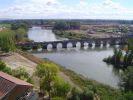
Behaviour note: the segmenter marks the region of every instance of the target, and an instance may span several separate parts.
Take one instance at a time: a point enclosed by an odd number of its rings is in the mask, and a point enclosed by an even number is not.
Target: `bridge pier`
[[[43,49],[47,49],[47,45],[43,45],[42,48]]]
[[[67,48],[67,42],[63,42],[65,43],[62,43],[62,48]]]

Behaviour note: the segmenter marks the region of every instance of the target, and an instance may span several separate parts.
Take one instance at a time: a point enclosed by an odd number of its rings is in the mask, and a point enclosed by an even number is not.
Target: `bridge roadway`
[[[93,46],[94,43],[96,47],[101,46],[102,43],[104,47],[105,46],[108,44],[113,45],[120,44],[118,45],[126,44],[126,39],[127,37],[112,37],[110,38],[94,38],[96,39],[92,38],[83,39],[71,40],[58,41],[42,42],[36,42],[20,43],[16,45],[18,46],[23,49],[23,48],[36,49],[40,48],[45,49],[47,49],[49,45],[53,48],[56,49],[59,45],[63,48],[67,48],[68,46],[68,45],[72,44],[72,47],[76,47],[77,43],[78,43],[82,46],[80,47],[84,47],[86,45],[90,46],[88,47]],[[128,37],[129,38],[133,38],[133,37]]]

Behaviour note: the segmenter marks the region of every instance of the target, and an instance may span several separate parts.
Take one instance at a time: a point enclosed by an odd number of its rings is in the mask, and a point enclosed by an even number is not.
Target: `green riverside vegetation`
[[[28,32],[27,25],[22,23],[20,24],[14,24],[10,25],[10,28],[1,30],[0,33],[0,46],[2,51],[4,52],[15,51],[16,47],[16,43],[29,41],[27,38],[27,30]],[[0,25],[3,26],[3,25],[4,24]]]
[[[44,95],[44,93],[48,93],[49,97],[50,100],[52,96],[53,97],[54,97],[56,96],[64,98],[66,98],[68,93],[70,90],[70,85],[64,82],[64,80],[60,79],[58,75],[57,75],[59,70],[58,67],[59,66],[55,66],[57,65],[50,63],[52,64],[48,63],[44,63],[46,64],[41,64],[36,67],[36,69],[35,73],[40,79],[40,90]]]
[[[2,27],[10,29],[11,28],[11,24],[0,24],[0,27]]]
[[[117,49],[114,49],[114,55],[104,59],[104,61],[110,64],[114,65],[114,67],[121,68],[128,68],[129,66],[133,66],[133,39],[129,39],[128,42],[128,48],[127,46],[126,50],[123,50],[121,48]],[[125,52],[125,54],[123,54],[123,51]]]
[[[90,35],[86,34],[77,33],[73,32],[70,31],[70,32],[67,30],[73,30],[80,29],[80,23],[76,22],[56,22],[54,26],[53,31],[57,36],[64,38],[73,39],[77,39],[90,38]]]
[[[72,32],[59,30],[55,30],[53,31],[55,34],[56,35],[63,38],[74,39],[81,39],[90,38],[91,36],[87,34],[84,34]]]
[[[11,30],[2,30],[4,31],[0,31],[0,44],[1,50],[7,52],[16,50],[15,49],[15,32]]]
[[[123,69],[123,71],[121,75],[121,80],[119,84],[120,84],[121,90],[122,91],[124,95],[123,94],[123,99],[120,100],[132,100],[133,98],[133,39],[129,39],[128,41],[127,39],[128,45],[128,46],[124,51],[126,52],[125,55],[123,54],[121,49],[115,49],[114,51],[114,55],[110,57],[104,59],[104,61],[110,64],[114,65],[114,67],[121,69]]]

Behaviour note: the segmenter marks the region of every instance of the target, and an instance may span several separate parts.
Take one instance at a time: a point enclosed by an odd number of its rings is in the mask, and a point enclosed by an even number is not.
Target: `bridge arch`
[[[88,42],[83,42],[85,43],[82,45],[87,46],[90,44]]]
[[[47,49],[52,49],[53,47],[53,45],[52,44],[48,44],[47,47]]]
[[[81,47],[81,42],[78,41],[76,44],[76,47]]]
[[[37,51],[42,51],[43,49],[42,48],[38,48]]]
[[[67,48],[72,48],[73,46],[74,45],[70,42],[67,43]]]
[[[106,42],[106,47],[109,48],[111,44],[111,41],[109,40],[107,41]]]
[[[59,48],[63,48],[63,44],[61,43],[57,43],[57,48],[56,46],[57,50]]]
[[[94,49],[96,45],[95,41],[92,41],[90,45],[92,49]]]
[[[91,46],[93,46],[97,45],[96,44],[95,40],[94,42],[93,40],[91,44],[93,45]]]

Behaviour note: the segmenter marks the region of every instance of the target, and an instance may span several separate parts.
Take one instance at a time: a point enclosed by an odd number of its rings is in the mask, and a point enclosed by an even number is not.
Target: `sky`
[[[4,18],[13,19],[120,19],[133,20],[133,0],[0,0],[0,19],[6,19]]]

